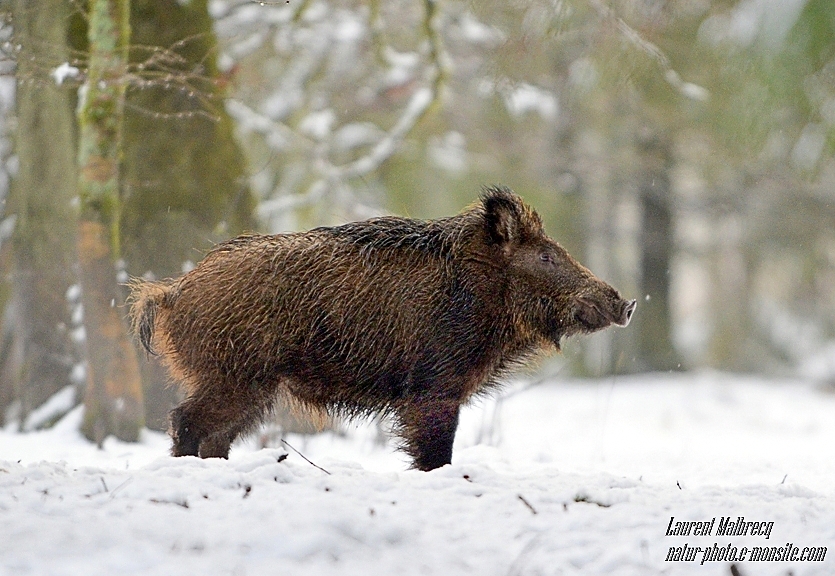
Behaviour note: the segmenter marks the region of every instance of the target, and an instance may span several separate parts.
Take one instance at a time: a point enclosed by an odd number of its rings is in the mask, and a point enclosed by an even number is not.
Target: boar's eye
[[[553,259],[550,253],[545,251],[540,253],[539,258],[541,262],[546,263],[552,263]]]

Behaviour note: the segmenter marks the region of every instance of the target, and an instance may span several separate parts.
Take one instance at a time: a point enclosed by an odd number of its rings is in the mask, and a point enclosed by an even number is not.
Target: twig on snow
[[[293,451],[307,462],[316,468],[324,472],[329,475],[331,475],[331,473],[325,469],[318,465],[313,462],[305,456],[299,451],[282,438],[281,442]]]
[[[520,501],[535,515],[539,513],[537,511],[521,494],[517,495],[517,496]]]

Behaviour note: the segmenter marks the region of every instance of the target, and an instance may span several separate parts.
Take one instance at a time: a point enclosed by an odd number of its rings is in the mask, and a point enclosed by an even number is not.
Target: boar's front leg
[[[395,431],[403,440],[402,448],[413,460],[413,468],[425,471],[431,470],[451,463],[453,440],[458,423],[460,403],[454,400],[427,398],[422,398],[408,402],[398,412],[398,424]]]

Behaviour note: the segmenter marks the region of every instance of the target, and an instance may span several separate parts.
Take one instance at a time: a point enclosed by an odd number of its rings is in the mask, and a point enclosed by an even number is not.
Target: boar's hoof
[[[199,456],[202,458],[221,458],[228,459],[228,456],[232,441],[226,434],[218,434],[209,436],[201,441],[199,447]]]

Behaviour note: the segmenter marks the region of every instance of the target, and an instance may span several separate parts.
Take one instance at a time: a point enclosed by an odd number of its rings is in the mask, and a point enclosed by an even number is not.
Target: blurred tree
[[[638,179],[638,194],[642,217],[639,241],[641,256],[639,279],[642,312],[636,323],[638,360],[635,367],[645,370],[671,370],[681,367],[673,346],[670,298],[670,290],[673,256],[675,249],[673,198],[670,173],[673,161],[670,141],[666,135],[652,132],[646,125],[637,135],[637,148],[639,160]]]
[[[16,125],[15,146],[19,168],[14,178],[6,210],[7,217],[15,218],[12,245],[14,256],[12,276],[13,294],[7,318],[14,319],[13,342],[4,342],[3,388],[14,388],[13,398],[20,402],[20,410],[16,417],[23,428],[46,425],[52,421],[26,422],[30,413],[58,391],[72,384],[70,375],[73,365],[79,361],[70,337],[70,316],[66,293],[75,280],[75,210],[72,199],[76,196],[74,126],[71,92],[60,86],[60,78],[47,76],[47,71],[68,60],[67,31],[69,6],[62,0],[16,0],[12,6],[14,43],[18,45],[16,79]]]
[[[835,295],[827,286],[835,271],[831,232],[835,218],[835,130],[835,118],[829,110],[835,110],[835,15],[831,2],[810,0],[790,3],[773,2],[726,4],[717,3],[706,15],[698,33],[701,45],[725,57],[721,62],[702,60],[703,73],[715,71],[710,80],[714,97],[702,125],[711,152],[700,159],[700,166],[711,190],[704,209],[712,223],[712,240],[707,257],[712,274],[710,332],[705,361],[719,368],[739,370],[784,369],[800,362],[827,338],[835,337]]]
[[[206,0],[171,2],[167,0],[131,0],[132,49],[130,59],[134,80],[128,90],[125,115],[124,206],[122,221],[128,272],[138,275],[151,271],[157,277],[175,276],[182,272],[185,263],[198,260],[213,243],[254,227],[254,202],[250,192],[244,158],[234,139],[232,122],[224,107],[225,88],[231,78],[221,74],[216,65],[217,47]]]
[[[136,441],[144,422],[141,379],[136,354],[117,306],[123,299],[119,293],[116,265],[121,255],[119,172],[125,90],[127,83],[127,53],[130,30],[128,0],[91,0],[89,7],[89,61],[86,80],[81,93],[78,114],[80,136],[78,148],[80,216],[78,226],[78,253],[87,353],[87,385],[82,433],[100,445],[110,433],[123,440]]]

